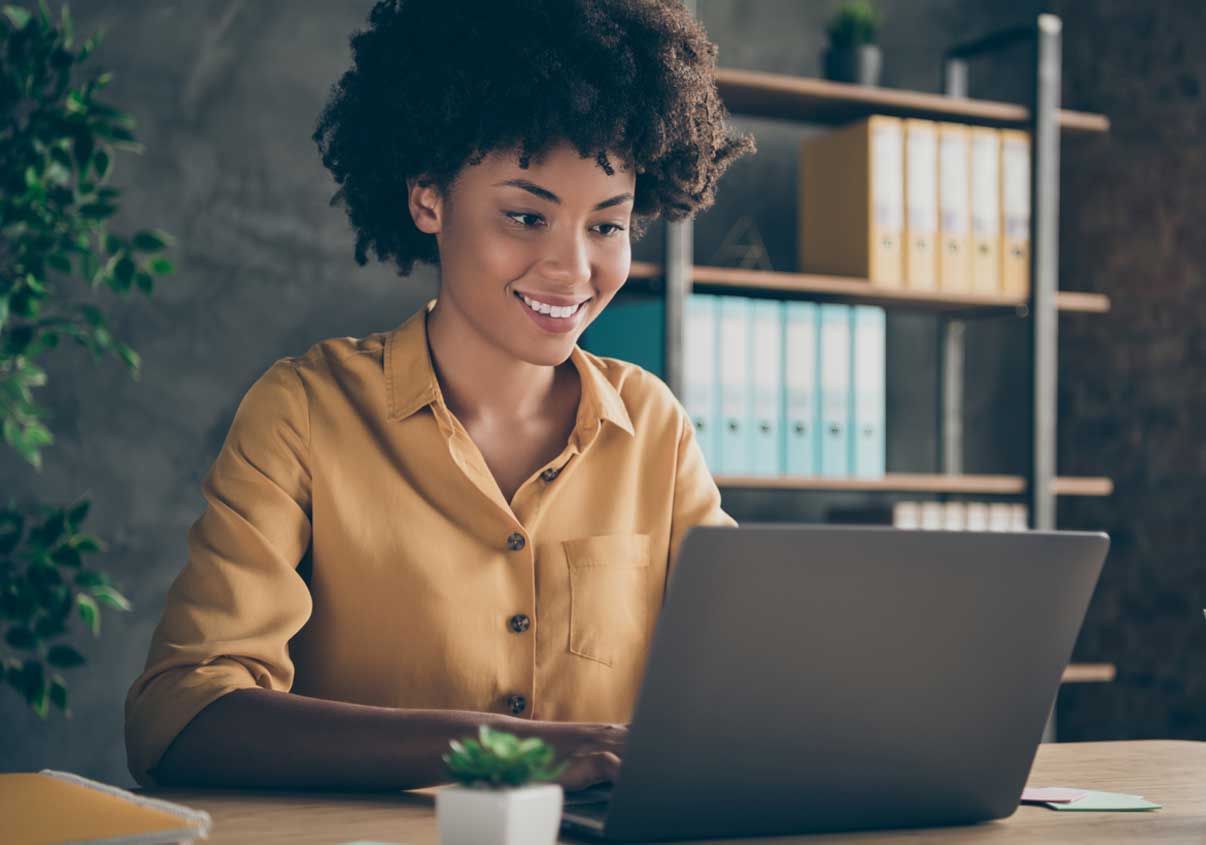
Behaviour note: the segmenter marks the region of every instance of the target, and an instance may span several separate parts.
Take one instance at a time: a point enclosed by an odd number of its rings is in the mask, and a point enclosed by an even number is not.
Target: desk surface
[[[1042,807],[1024,806],[1007,819],[967,827],[813,836],[713,840],[719,845],[741,842],[778,843],[911,843],[1127,843],[1206,843],[1206,743],[1182,741],[1041,744],[1028,783],[1033,786],[1072,786],[1138,794],[1163,805],[1163,809],[1138,813],[1059,812]],[[350,794],[239,790],[157,789],[138,792],[209,811],[214,823],[207,845],[330,845],[357,840],[424,845],[439,845],[431,791]],[[585,841],[566,838],[562,842]]]

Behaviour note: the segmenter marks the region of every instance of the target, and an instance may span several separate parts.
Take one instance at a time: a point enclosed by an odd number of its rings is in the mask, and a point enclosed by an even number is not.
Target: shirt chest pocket
[[[569,648],[572,653],[610,666],[628,656],[643,656],[649,629],[651,609],[650,560],[650,539],[648,534],[614,534],[577,538],[562,542],[568,565],[570,594]]]

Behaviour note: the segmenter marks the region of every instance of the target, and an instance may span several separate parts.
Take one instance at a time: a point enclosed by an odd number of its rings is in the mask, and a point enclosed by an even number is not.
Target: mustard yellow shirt
[[[629,722],[667,580],[686,530],[696,524],[737,524],[725,511],[685,410],[663,381],[633,364],[572,348],[571,359],[580,376],[581,396],[575,426],[562,452],[532,475],[507,502],[473,441],[443,400],[430,358],[425,325],[433,299],[394,330],[318,342],[302,356],[280,358],[250,387],[239,405],[219,454],[201,483],[207,507],[187,532],[187,561],[170,587],[143,672],[131,685],[124,705],[128,768],[140,786],[158,786],[151,771],[174,738],[208,703],[237,688],[259,687],[369,705],[487,711],[543,720]]]

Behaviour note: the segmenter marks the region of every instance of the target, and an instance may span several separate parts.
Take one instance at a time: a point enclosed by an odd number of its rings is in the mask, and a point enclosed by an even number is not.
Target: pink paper
[[[1086,790],[1056,787],[1048,787],[1046,788],[1028,788],[1023,791],[1021,798],[1021,802],[1062,803],[1069,803],[1081,799],[1089,794]]]

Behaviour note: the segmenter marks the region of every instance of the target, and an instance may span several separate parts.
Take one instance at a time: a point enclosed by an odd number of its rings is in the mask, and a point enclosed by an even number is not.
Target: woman
[[[364,266],[369,247],[406,276],[417,259],[439,267],[439,295],[393,330],[318,342],[303,355],[278,359],[247,391],[202,488],[208,505],[188,533],[189,559],[170,589],[146,664],[125,701],[129,769],[139,783],[413,789],[446,781],[440,757],[451,739],[472,734],[480,723],[549,740],[570,763],[560,781],[571,790],[615,777],[656,618],[682,536],[693,524],[729,524],[685,411],[663,382],[633,364],[587,354],[575,342],[628,278],[632,240],[654,218],[680,219],[712,204],[717,180],[732,160],[755,149],[751,137],[728,138],[713,78],[715,47],[678,0],[565,0],[441,3],[396,0],[375,5],[368,29],[352,36],[355,63],[334,89],[314,135],[357,236],[356,261]]]

